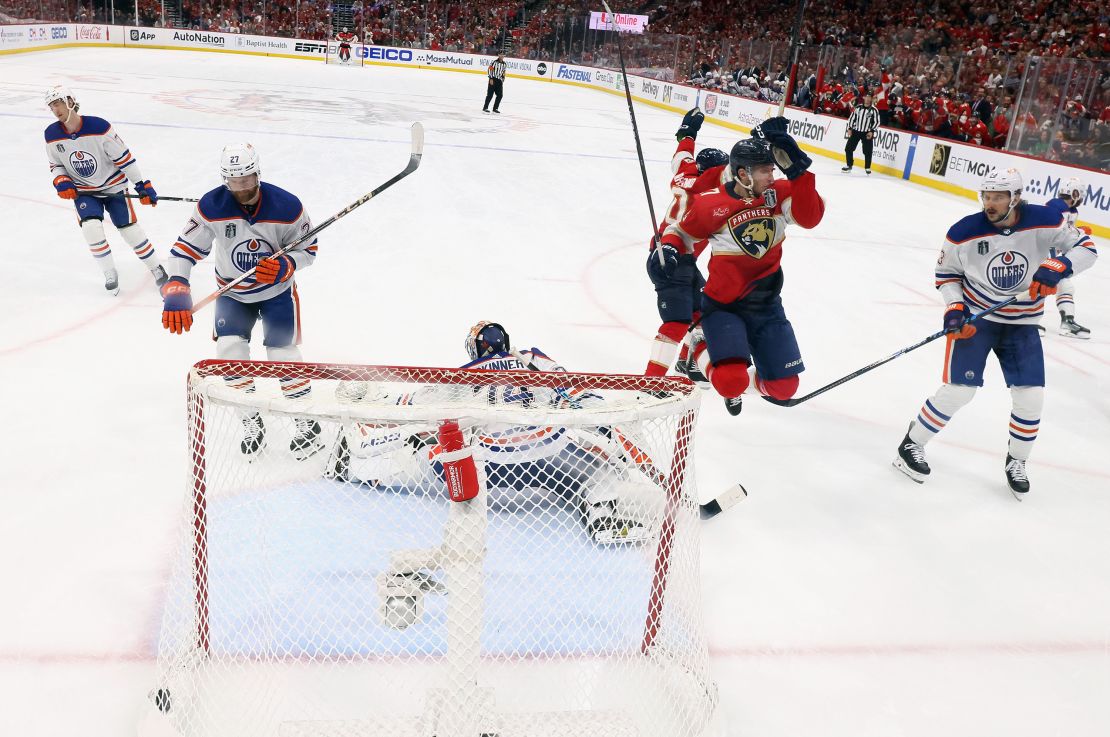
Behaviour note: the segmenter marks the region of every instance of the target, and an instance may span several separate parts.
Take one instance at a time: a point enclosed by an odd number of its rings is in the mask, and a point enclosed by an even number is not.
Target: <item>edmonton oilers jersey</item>
[[[258,262],[307,234],[313,226],[298,197],[274,185],[262,181],[259,201],[248,210],[239,205],[230,192],[222,186],[208,192],[199,201],[192,216],[172,248],[166,266],[168,275],[189,278],[193,266],[214,251],[217,283],[221,287],[256,266]],[[282,293],[293,285],[293,278],[278,284],[258,283],[252,275],[234,287],[227,296],[246,303],[263,301]],[[318,241],[314,238],[285,254],[295,262],[297,271],[314,263]]]
[[[948,303],[964,301],[975,313],[1013,296],[1019,297],[1014,303],[989,315],[985,319],[1003,323],[1036,324],[1044,312],[1044,298],[1029,300],[1029,288],[1034,274],[1042,261],[1053,256],[1066,256],[1072,263],[1073,273],[1079,273],[1092,265],[1098,256],[1091,239],[1068,223],[1059,211],[1043,206],[1022,203],[1020,207],[1018,221],[1012,228],[998,229],[981,211],[960,220],[950,229],[936,267],[936,286]]]
[[[67,132],[59,122],[52,123],[45,131],[46,150],[52,180],[65,175],[72,180],[79,194],[105,195],[118,193],[126,189],[128,178],[133,182],[143,181],[143,177],[128,148],[105,119],[82,115],[80,128],[74,133]]]
[[[1078,215],[1078,207],[1070,206],[1061,198],[1054,198],[1046,201],[1045,206],[1058,211],[1062,213],[1069,225],[1075,225]]]

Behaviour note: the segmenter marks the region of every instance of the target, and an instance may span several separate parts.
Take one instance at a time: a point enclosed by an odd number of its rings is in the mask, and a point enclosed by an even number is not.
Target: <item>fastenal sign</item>
[[[644,33],[648,22],[648,16],[630,14],[599,12],[591,12],[589,28],[595,30],[616,30],[627,33]]]

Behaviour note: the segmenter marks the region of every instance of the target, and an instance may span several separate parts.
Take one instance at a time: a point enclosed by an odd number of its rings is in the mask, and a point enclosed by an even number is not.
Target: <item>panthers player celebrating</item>
[[[55,86],[46,91],[45,102],[57,120],[45,129],[46,151],[54,186],[59,197],[73,202],[77,212],[79,225],[93,256],[101,266],[105,280],[105,288],[112,296],[119,293],[119,279],[102,221],[106,211],[120,234],[151,272],[158,286],[165,284],[166,274],[145,234],[129,201],[123,196],[128,179],[132,182],[144,205],[157,205],[158,196],[149,180],[143,178],[135,159],[124,142],[105,119],[79,115],[80,106],[72,92],[63,86]]]
[[[273,254],[305,235],[312,228],[309,217],[297,196],[260,179],[260,158],[251,144],[226,145],[219,158],[223,185],[204,194],[171,250],[167,266],[170,277],[162,292],[164,299],[163,326],[174,334],[189,330],[192,324],[190,281],[192,267],[215,250],[217,283],[221,287],[252,268],[255,272],[215,301],[215,333],[218,359],[249,360],[249,343],[255,323],[261,318],[268,361],[301,361],[299,307],[294,273],[314,263],[318,246],[315,238],[278,257]],[[317,441],[321,428],[315,420],[299,419],[289,448],[298,459],[305,459],[321,448]],[[240,450],[249,456],[264,448],[265,427],[259,414],[243,417],[245,433]],[[309,396],[311,389],[308,379],[294,378],[280,380],[283,396],[293,399]],[[254,390],[252,378],[229,378],[229,385],[250,392]]]
[[[1072,278],[1065,278],[1060,281],[1055,297],[1056,305],[1061,317],[1059,333],[1064,336],[1082,339],[1089,339],[1091,334],[1089,329],[1075,322],[1074,285]],[[1077,225],[1078,207],[1083,202],[1085,191],[1081,181],[1075,176],[1060,185],[1059,196],[1046,202],[1046,206],[1061,212],[1069,224],[1077,227],[1087,235],[1092,235],[1089,228]]]
[[[895,467],[920,484],[930,473],[923,446],[944,428],[958,410],[969,402],[983,382],[983,373],[989,352],[996,353],[1011,396],[1008,451],[1004,468],[1009,487],[1018,498],[1030,489],[1026,466],[1041,420],[1045,379],[1044,360],[1037,324],[1043,314],[1045,296],[1055,293],[1060,281],[1090,267],[1097,258],[1093,241],[1068,223],[1058,210],[1022,201],[1022,177],[1016,169],[988,173],[980,187],[983,209],[950,227],[936,267],[936,285],[947,303],[942,324],[949,333],[942,384],[935,394],[925,401],[898,449]],[[1020,299],[972,324],[967,321],[971,306],[980,311],[1013,296]]]
[[[783,280],[780,262],[787,225],[796,224],[808,229],[820,224],[825,206],[815,187],[815,176],[807,170],[812,163],[786,131],[786,118],[768,119],[754,130],[757,137],[736,142],[730,154],[730,181],[693,197],[683,218],[666,230],[662,242],[678,251],[691,251],[700,240],[709,239],[712,252],[702,304],[704,338],[693,341],[691,358],[723,398],[731,414],[740,414],[742,394],[749,385],[748,369],[753,359],[756,368],[755,387],[764,395],[786,400],[796,392],[804,366],[793,330],[779,298]],[[777,164],[788,179],[776,181],[773,167]]]
[[[684,339],[689,325],[701,313],[701,291],[706,282],[695,262],[707,244],[701,240],[688,250],[680,250],[671,245],[662,245],[657,253],[653,239],[646,269],[657,293],[657,307],[662,323],[653,342],[651,353],[645,372],[649,376],[664,376],[670,368],[677,347]],[[671,162],[672,176],[670,187],[673,199],[660,225],[659,235],[685,215],[691,195],[726,184],[728,156],[718,149],[706,148],[694,155],[696,137],[704,120],[703,112],[696,107],[686,113],[676,134],[678,145]],[[675,368],[689,375],[685,346]]]

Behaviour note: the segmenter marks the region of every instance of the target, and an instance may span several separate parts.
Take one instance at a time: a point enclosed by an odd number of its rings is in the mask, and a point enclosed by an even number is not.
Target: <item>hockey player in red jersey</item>
[[[786,227],[794,223],[808,229],[818,225],[824,214],[824,202],[816,191],[814,175],[807,170],[812,163],[787,132],[787,118],[779,117],[765,121],[753,131],[756,137],[739,141],[730,152],[731,182],[693,197],[685,215],[665,232],[662,244],[685,250],[708,238],[712,252],[702,303],[704,338],[692,345],[692,359],[723,398],[731,414],[739,414],[741,395],[749,385],[748,368],[755,362],[755,387],[761,394],[787,400],[796,392],[803,363],[791,324],[785,315],[780,296],[783,280],[780,262]],[[774,164],[782,170],[788,180],[775,180]]]
[[[685,338],[688,327],[700,312],[701,292],[706,282],[695,262],[707,243],[703,240],[688,250],[667,246],[656,252],[653,238],[646,269],[657,294],[657,307],[662,322],[653,343],[645,374],[651,376],[664,376],[669,369],[678,346]],[[728,179],[727,167],[728,155],[717,149],[707,148],[694,155],[696,137],[704,120],[703,112],[696,107],[687,112],[676,134],[678,144],[671,163],[672,173],[670,188],[673,199],[659,227],[659,235],[685,215],[691,195],[723,185]],[[687,351],[684,347],[676,369],[683,373],[689,373],[686,365]]]
[[[338,43],[338,54],[341,61],[346,62],[350,61],[351,57],[351,43],[357,43],[358,39],[357,35],[349,32],[345,26],[336,36],[336,40]]]

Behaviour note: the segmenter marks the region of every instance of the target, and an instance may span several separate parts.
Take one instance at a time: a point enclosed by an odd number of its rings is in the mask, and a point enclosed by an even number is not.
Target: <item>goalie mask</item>
[[[481,358],[510,350],[510,340],[508,334],[500,324],[487,321],[481,321],[471,328],[465,342],[465,347],[471,361],[475,361]]]

